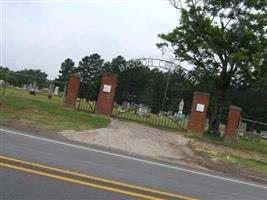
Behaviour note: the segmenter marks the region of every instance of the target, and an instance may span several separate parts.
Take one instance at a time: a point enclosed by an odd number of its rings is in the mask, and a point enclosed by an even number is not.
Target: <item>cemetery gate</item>
[[[151,59],[141,58],[128,63],[128,66],[119,66],[121,73],[119,77],[116,95],[111,116],[120,119],[133,121],[150,125],[155,127],[178,130],[185,131],[189,120],[189,114],[191,110],[193,91],[184,89],[183,84],[187,84],[192,81],[193,81],[187,70],[171,62],[158,59]]]
[[[98,88],[87,83],[81,81],[80,84],[78,95],[78,97],[75,104],[75,109],[79,111],[90,113],[95,113],[96,101],[97,96],[98,92]]]
[[[254,120],[243,118],[241,116],[239,123],[238,132],[238,136],[240,137],[248,140],[259,141],[262,139],[263,139],[267,140],[267,123],[261,122]]]

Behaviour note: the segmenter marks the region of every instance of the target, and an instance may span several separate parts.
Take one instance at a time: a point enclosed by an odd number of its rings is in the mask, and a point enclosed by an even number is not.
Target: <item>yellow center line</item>
[[[14,169],[21,171],[39,175],[52,178],[61,180],[81,185],[92,187],[99,189],[110,191],[123,194],[132,196],[145,199],[152,200],[163,200],[163,199],[151,196],[141,194],[124,190],[114,188],[100,185],[88,182],[78,180],[61,176],[51,174],[34,170],[21,167],[13,165],[2,163],[0,163],[0,167],[1,166],[9,168]]]
[[[4,156],[0,156],[0,159],[8,160],[24,164],[26,164],[38,167],[55,171],[64,173],[81,177],[88,178],[98,181],[101,181],[106,183],[110,183],[115,185],[127,187],[129,188],[142,190],[147,192],[151,192],[153,193],[167,196],[177,198],[184,200],[198,200],[193,198],[192,198],[181,195],[174,194],[166,192],[160,191],[154,189],[146,188],[139,186],[134,185],[120,182],[110,180],[92,176],[87,175],[62,169],[51,167],[39,164],[26,161],[20,160],[13,158]]]

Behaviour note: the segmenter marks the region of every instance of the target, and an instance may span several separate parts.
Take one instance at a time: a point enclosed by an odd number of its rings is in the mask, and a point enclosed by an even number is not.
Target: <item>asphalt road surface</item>
[[[238,199],[257,200],[267,199],[267,186],[230,177],[227,177],[221,174],[195,170],[177,165],[172,165],[112,151],[101,149],[91,146],[47,138],[39,136],[34,136],[29,134],[0,129],[0,142],[1,148],[0,163],[1,171],[0,200],[11,199],[100,199],[178,199],[191,200],[195,199],[230,200]]]

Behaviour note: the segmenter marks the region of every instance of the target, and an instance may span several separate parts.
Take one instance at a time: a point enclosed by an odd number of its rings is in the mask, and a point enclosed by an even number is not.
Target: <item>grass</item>
[[[244,158],[239,157],[235,156],[231,156],[221,153],[215,153],[207,151],[199,151],[200,155],[210,158],[215,158],[222,161],[236,165],[240,167],[245,167],[249,169],[255,170],[255,171],[267,174],[267,162],[259,160]]]
[[[0,97],[0,109],[1,111],[0,120],[14,120],[14,122],[19,122],[29,124],[33,124],[41,128],[58,131],[71,129],[72,130],[79,130],[92,129],[106,127],[109,123],[109,119],[103,117],[91,115],[75,111],[66,108],[62,106],[63,102],[63,99],[58,97],[53,96],[52,100],[48,99],[46,95],[30,95],[25,91],[14,89],[6,89],[6,95]]]
[[[245,151],[256,151],[265,154],[267,154],[267,140],[263,140],[263,139],[259,142],[255,142],[246,140],[244,139],[238,138],[235,144],[227,144],[223,142],[223,138],[220,137],[215,135],[208,134],[204,134],[204,137],[200,138],[197,138],[198,140],[209,143],[226,146],[231,148],[240,150]]]

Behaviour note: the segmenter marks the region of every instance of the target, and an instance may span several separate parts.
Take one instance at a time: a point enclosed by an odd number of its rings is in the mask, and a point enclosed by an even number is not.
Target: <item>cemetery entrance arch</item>
[[[144,123],[158,127],[180,130],[186,130],[191,108],[193,93],[190,89],[187,89],[186,84],[193,84],[196,80],[195,76],[186,69],[175,63],[161,59],[139,58],[130,61],[125,65],[118,66],[120,72],[115,100],[113,108],[112,117]]]

